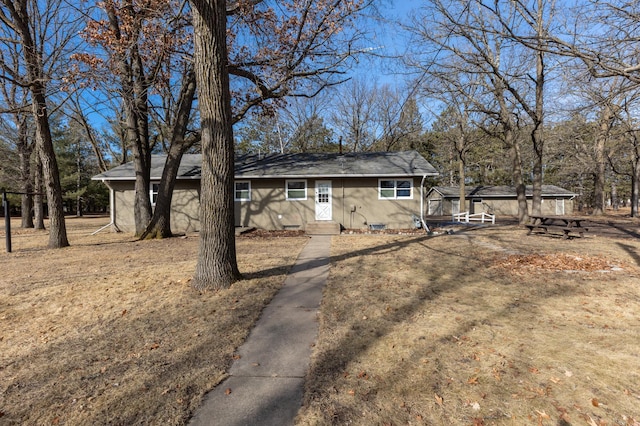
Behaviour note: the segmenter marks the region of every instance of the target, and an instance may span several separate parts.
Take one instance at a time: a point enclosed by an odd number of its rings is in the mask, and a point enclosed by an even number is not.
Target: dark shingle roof
[[[512,186],[466,186],[465,193],[467,198],[484,198],[516,196],[516,189]],[[542,185],[542,195],[546,197],[570,197],[578,195],[561,187],[553,185]],[[459,186],[438,186],[431,189],[440,193],[446,198],[459,198]],[[526,186],[526,192],[527,197],[532,197],[532,186]]]
[[[322,177],[385,177],[434,176],[438,174],[434,167],[429,163],[417,151],[407,151],[403,152],[361,153],[340,154],[336,153],[274,154],[264,156],[250,155],[239,156],[236,160],[235,167],[235,177],[245,179],[270,178],[276,177],[293,178]],[[201,154],[192,154],[183,156],[177,179],[200,179]],[[127,163],[95,176],[93,180],[133,180],[135,176],[133,163]],[[162,155],[152,155],[151,179],[156,180],[161,178],[166,156]]]

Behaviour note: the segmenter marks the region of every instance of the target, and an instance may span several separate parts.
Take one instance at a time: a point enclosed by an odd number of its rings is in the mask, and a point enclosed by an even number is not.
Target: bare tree
[[[66,3],[56,0],[51,0],[43,3],[30,0],[2,0],[0,11],[0,22],[5,33],[10,37],[4,40],[19,46],[24,72],[19,75],[13,72],[14,68],[5,64],[8,57],[3,55],[1,60],[2,78],[20,86],[29,88],[31,110],[34,122],[36,147],[41,162],[48,203],[50,226],[49,247],[63,247],[68,246],[59,173],[50,129],[47,86],[53,76],[51,70],[63,60],[71,41],[75,35],[75,28],[71,25],[76,21],[66,8]]]
[[[345,142],[345,148],[352,152],[367,151],[373,145],[376,139],[376,129],[374,105],[376,87],[364,80],[355,79],[342,86],[335,103],[334,112],[331,118],[334,127],[339,135]]]
[[[623,97],[615,108],[609,106],[608,111],[616,111],[615,122],[619,124],[609,131],[611,144],[607,145],[606,152],[608,163],[616,175],[628,176],[631,181],[631,191],[630,195],[631,207],[631,217],[638,217],[639,213],[640,191],[640,124],[636,113],[640,100],[640,93],[637,89],[625,91]],[[616,208],[615,191],[615,186],[612,182],[612,203]]]
[[[3,134],[12,135],[12,144],[18,152],[18,167],[14,174],[20,178],[16,188],[21,192],[21,228],[34,228],[32,209],[33,211],[33,180],[31,174],[31,160],[34,147],[33,128],[29,120],[30,109],[27,103],[28,90],[6,81],[0,89],[4,103],[8,110],[4,113],[10,117],[11,127],[3,120]],[[18,66],[19,62],[15,56],[12,65]],[[15,69],[13,74],[18,74],[19,70]],[[17,56],[18,52],[10,52]]]
[[[201,190],[201,241],[193,285],[197,288],[225,288],[240,277],[236,262],[233,223],[233,198],[234,150],[232,124],[255,107],[269,108],[269,102],[289,96],[312,96],[327,87],[342,81],[339,77],[344,69],[345,61],[353,55],[353,46],[360,32],[351,23],[371,2],[334,1],[320,0],[302,2],[238,1],[227,4],[225,0],[191,0],[194,32],[194,58],[202,132],[201,143],[203,160]],[[241,91],[245,96],[231,95],[229,73],[236,77],[233,82],[234,92]],[[255,43],[242,43],[254,38]],[[260,47],[252,52],[251,47]]]
[[[487,131],[500,138],[512,154],[512,180],[517,192],[519,222],[523,223],[528,220],[528,210],[523,173],[522,154],[518,134],[524,124],[521,119],[523,113],[530,114],[534,110],[527,101],[531,92],[529,81],[530,60],[520,47],[516,46],[506,37],[502,24],[502,13],[513,13],[513,9],[504,11],[491,8],[480,2],[444,1],[436,0],[423,10],[423,15],[413,21],[413,31],[416,37],[416,45],[422,48],[422,54],[414,56],[413,64],[423,75],[422,80],[428,85],[434,75],[441,79],[458,78],[463,82],[472,81],[483,89],[475,93],[474,110],[486,115],[488,125],[484,126]],[[435,51],[437,53],[435,62],[428,59]],[[497,7],[501,7],[499,3],[493,3]]]
[[[168,121],[171,129],[170,143],[163,173],[158,190],[158,195],[153,215],[141,238],[164,238],[172,236],[170,224],[172,195],[180,163],[184,153],[200,139],[200,133],[188,133],[188,125],[196,90],[196,79],[193,67],[190,63],[184,73],[177,108],[166,108],[167,113],[173,115]]]
[[[423,119],[419,110],[414,90],[410,88],[393,88],[389,85],[384,85],[373,91],[374,99],[373,109],[374,113],[374,120],[378,129],[374,146],[375,150],[390,151],[404,149],[416,149],[424,129]]]
[[[151,154],[158,139],[156,134],[152,134],[150,130],[152,95],[162,87],[173,84],[171,61],[180,63],[190,59],[178,55],[189,45],[186,27],[188,19],[182,16],[182,10],[171,2],[155,1],[143,3],[127,0],[121,4],[112,0],[100,3],[100,14],[94,14],[95,18],[88,21],[82,36],[92,45],[101,48],[105,56],[84,53],[75,55],[77,70],[74,74],[75,82],[87,81],[93,84],[101,84],[117,96],[122,106],[122,116],[115,115],[122,130],[121,136],[125,144],[124,151],[131,151],[136,172],[134,209],[135,232],[138,237],[144,233],[152,217],[150,194],[150,180]]]

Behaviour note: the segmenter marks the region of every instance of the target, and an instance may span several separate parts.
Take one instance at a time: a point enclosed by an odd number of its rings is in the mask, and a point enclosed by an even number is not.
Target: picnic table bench
[[[533,233],[540,234],[545,234],[562,233],[562,237],[566,239],[577,236],[583,237],[584,233],[588,232],[588,228],[582,226],[582,222],[588,220],[582,218],[565,216],[535,215],[530,216],[531,223],[525,225],[528,230],[527,236]]]

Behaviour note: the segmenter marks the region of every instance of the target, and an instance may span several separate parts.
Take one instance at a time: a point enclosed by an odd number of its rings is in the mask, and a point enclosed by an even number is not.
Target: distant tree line
[[[45,204],[49,218],[51,248],[67,246],[64,215],[104,209],[109,199],[105,188],[89,179],[92,175],[132,160],[136,171],[134,211],[137,237],[150,238],[170,237],[170,204],[178,165],[185,152],[203,153],[202,210],[207,219],[194,285],[203,288],[225,286],[239,277],[233,249],[232,185],[234,153],[248,153],[329,151],[333,152],[419,150],[443,173],[433,184],[459,185],[463,199],[465,184],[508,184],[517,187],[521,222],[530,215],[523,188],[533,185],[533,214],[540,210],[542,184],[556,184],[579,193],[579,204],[595,214],[603,214],[608,206],[631,205],[631,215],[637,216],[640,187],[640,150],[638,112],[640,73],[640,45],[634,32],[640,15],[637,4],[583,0],[571,7],[546,0],[488,2],[481,0],[436,0],[425,2],[404,21],[389,21],[384,3],[373,0],[234,0],[193,0],[189,2],[121,0],[72,4],[59,0],[0,0],[0,170],[0,187],[26,194],[13,201],[21,206],[23,227],[42,227]],[[150,202],[150,158],[155,152],[168,155],[155,209]],[[406,42],[397,52],[377,45],[373,28],[390,28]],[[391,77],[383,82],[367,75],[351,75],[357,61],[368,63]],[[368,20],[378,20],[382,25],[368,25]]]

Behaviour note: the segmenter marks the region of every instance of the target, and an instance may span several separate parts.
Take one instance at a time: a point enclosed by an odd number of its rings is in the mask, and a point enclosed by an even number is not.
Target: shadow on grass
[[[636,247],[626,244],[619,242],[618,241],[617,245],[629,254],[630,257],[635,261],[638,266],[640,266],[640,255],[638,252],[638,247]]]
[[[322,401],[322,394],[330,395],[336,392],[333,384],[340,380],[347,371],[347,366],[372,348],[381,338],[392,334],[398,324],[409,322],[414,315],[424,311],[427,305],[437,303],[442,294],[454,292],[463,287],[468,280],[489,279],[488,275],[482,279],[484,265],[474,261],[467,261],[469,255],[462,252],[435,247],[429,244],[435,237],[424,236],[416,238],[405,239],[332,257],[332,266],[350,258],[382,254],[386,256],[394,254],[411,245],[419,245],[424,252],[423,260],[428,264],[430,258],[459,258],[460,267],[449,272],[452,276],[445,279],[426,278],[422,286],[406,304],[398,306],[386,314],[383,326],[376,328],[374,333],[358,332],[371,328],[371,321],[356,312],[346,319],[353,333],[348,333],[340,340],[332,345],[330,349],[320,352],[313,361],[307,379],[304,405],[308,407],[315,401]],[[493,314],[479,316],[465,320],[453,331],[433,340],[428,347],[427,353],[435,353],[444,345],[457,345],[451,336],[464,336],[480,324],[487,324],[511,316],[517,307],[507,304],[500,309],[496,309]],[[332,407],[323,405],[323,410],[333,424],[342,424],[362,417],[361,407],[357,409],[345,406]],[[538,292],[534,302],[527,307],[532,311],[536,310],[535,304],[542,303],[546,299],[574,294],[575,289],[570,287],[550,287],[544,292]],[[427,394],[442,394],[447,384],[438,368],[439,359],[435,359],[432,388],[420,390]],[[398,361],[396,370],[385,373],[388,377],[396,377],[400,380],[409,380],[404,371],[404,364]],[[421,352],[412,354],[417,358],[425,356],[424,346],[420,346]],[[517,285],[513,283],[501,282],[492,285]],[[459,248],[459,241],[450,243]],[[381,419],[390,420],[382,414]],[[375,396],[376,389],[370,391]],[[332,408],[336,411],[327,414]],[[514,346],[513,351],[520,350]],[[448,300],[441,303],[452,303]],[[527,366],[521,368],[526,371]]]

